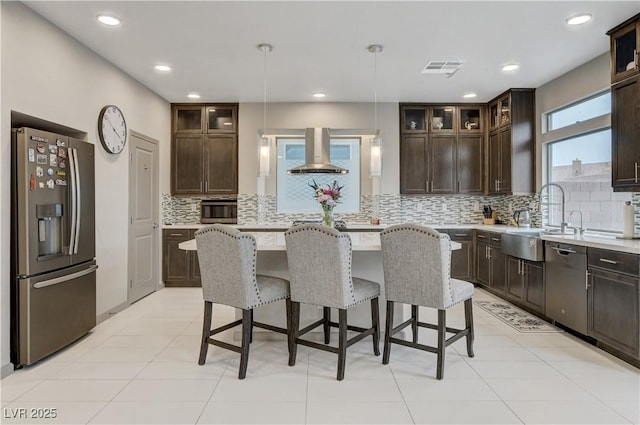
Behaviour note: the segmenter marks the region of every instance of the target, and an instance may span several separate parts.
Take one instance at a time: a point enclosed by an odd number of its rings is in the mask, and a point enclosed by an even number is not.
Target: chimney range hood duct
[[[328,174],[346,174],[350,171],[343,168],[329,163],[330,145],[330,136],[328,128],[306,128],[305,133],[305,164],[286,171],[290,174],[311,174],[315,173]]]

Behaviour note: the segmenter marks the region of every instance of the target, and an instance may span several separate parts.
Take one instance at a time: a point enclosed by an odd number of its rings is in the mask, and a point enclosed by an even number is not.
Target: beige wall
[[[544,162],[543,133],[547,129],[543,122],[542,114],[574,102],[579,99],[587,97],[595,93],[605,90],[610,87],[610,64],[609,53],[607,52],[543,85],[536,90],[536,156],[537,160],[536,171],[536,188],[541,188],[542,175],[545,171]],[[602,124],[598,122],[593,124]]]
[[[267,108],[267,129],[303,129],[307,127],[326,127],[340,129],[373,129],[374,103],[340,103],[316,102],[314,103],[268,103]],[[239,193],[248,194],[257,194],[257,175],[258,157],[257,138],[258,130],[263,128],[263,103],[240,103],[239,111]],[[399,103],[378,103],[378,125],[383,142],[383,173],[380,192],[386,194],[399,193]],[[371,180],[368,175],[368,145],[363,144],[362,148],[361,187],[363,194],[371,194]],[[275,172],[266,180],[266,194],[275,195]]]
[[[97,120],[101,107],[107,104],[117,104],[123,111],[129,128],[159,141],[160,161],[161,170],[169,170],[170,104],[20,3],[16,2],[1,2],[1,45],[0,174],[0,207],[1,347],[0,359],[4,371],[9,362],[9,304],[10,210],[10,114],[12,110],[87,132],[89,142],[96,143],[96,254],[99,265],[97,287],[97,314],[102,314],[127,301],[127,280],[128,146],[122,154],[115,156],[105,153],[98,141]],[[169,173],[161,173],[161,191],[169,191]]]

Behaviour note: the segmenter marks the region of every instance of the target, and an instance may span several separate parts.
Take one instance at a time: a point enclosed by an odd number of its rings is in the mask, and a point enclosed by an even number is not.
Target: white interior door
[[[158,142],[131,131],[130,137],[129,196],[129,210],[128,277],[129,281],[128,298],[130,304],[156,290],[159,282],[159,210],[158,193],[159,189],[158,150]]]

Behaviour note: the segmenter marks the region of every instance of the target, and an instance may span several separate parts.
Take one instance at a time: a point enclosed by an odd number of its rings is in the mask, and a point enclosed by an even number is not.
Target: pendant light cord
[[[264,54],[264,70],[263,93],[263,134],[265,130],[266,132],[266,125],[267,117],[266,119],[267,109],[266,105],[267,97],[267,53],[268,49],[264,48],[263,50]]]
[[[377,130],[377,57],[378,51],[374,52],[374,130],[378,131]]]

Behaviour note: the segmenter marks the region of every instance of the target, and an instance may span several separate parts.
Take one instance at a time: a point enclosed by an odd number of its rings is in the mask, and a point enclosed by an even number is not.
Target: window
[[[565,220],[572,227],[580,227],[580,212],[582,216],[582,227],[592,230],[611,231],[622,231],[622,207],[626,201],[631,199],[631,193],[614,193],[611,186],[611,128],[591,129],[581,133],[576,129],[572,135],[571,126],[580,121],[610,113],[610,97],[608,93],[592,97],[546,115],[551,129],[566,127],[571,137],[552,141],[546,144],[547,173],[547,181],[559,184],[565,191]],[[562,204],[559,191],[550,187],[543,195],[542,203],[543,221],[544,225],[560,225]],[[552,123],[560,126],[551,128]],[[575,212],[570,219],[571,211]]]
[[[321,208],[314,198],[314,192],[309,186],[314,180],[319,184],[325,185],[337,180],[339,185],[344,186],[340,202],[335,208],[335,213],[357,213],[360,209],[360,138],[331,139],[330,158],[331,163],[349,170],[349,174],[288,174],[286,170],[305,164],[305,144],[304,139],[282,138],[276,138],[277,148],[277,212],[282,213],[321,213]]]
[[[548,131],[556,130],[565,127],[593,118],[609,114],[611,110],[611,99],[610,92],[608,91],[559,109],[547,114],[547,127]]]

